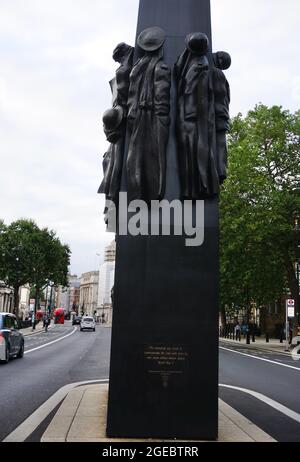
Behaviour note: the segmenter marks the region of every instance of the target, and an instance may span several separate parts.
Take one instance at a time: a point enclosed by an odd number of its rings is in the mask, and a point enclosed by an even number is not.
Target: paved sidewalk
[[[105,434],[108,390],[108,384],[95,384],[97,385],[80,386],[70,391],[64,400],[41,439],[42,442],[141,442],[145,441],[150,442],[181,442],[185,440],[152,440],[106,438]],[[223,401],[219,399],[219,435],[218,442],[274,442],[275,440]]]
[[[286,346],[285,340],[282,344],[279,339],[270,339],[269,343],[265,342],[265,338],[260,338],[256,337],[254,342],[251,341],[250,344],[246,344],[246,339],[242,338],[241,341],[238,341],[226,338],[220,337],[219,339],[220,343],[222,342],[226,343],[230,345],[243,345],[247,347],[248,348],[269,350],[278,353],[278,352],[283,353],[289,355],[291,354],[289,352],[285,352]]]
[[[31,326],[27,328],[21,329],[20,328],[20,332],[26,337],[27,336],[33,335],[40,332],[44,331],[43,322],[39,322],[36,326],[35,331],[34,329],[33,331]],[[54,327],[53,322],[52,322],[48,328],[48,330]]]

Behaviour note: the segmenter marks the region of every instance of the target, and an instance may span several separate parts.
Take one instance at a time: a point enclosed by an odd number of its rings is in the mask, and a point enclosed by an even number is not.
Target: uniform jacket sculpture
[[[169,136],[171,71],[163,61],[163,47],[165,40],[165,32],[156,26],[145,30],[139,35],[137,42],[140,58],[133,64],[134,49],[125,43],[118,44],[112,57],[121,64],[111,84],[113,96],[113,108],[105,112],[103,117],[104,129],[107,139],[111,144],[103,159],[104,178],[98,191],[117,204],[121,185],[121,177],[123,169],[125,181],[124,186],[128,194],[128,200],[141,199],[147,201],[163,198],[165,193],[166,171],[166,155]],[[227,156],[226,134],[229,128],[229,114],[230,92],[229,85],[223,71],[229,68],[231,61],[230,55],[225,52],[211,53],[208,39],[205,34],[198,32],[189,34],[186,38],[186,47],[173,67],[177,94],[176,122],[177,152],[182,199],[206,199],[218,195],[222,182],[226,179]]]
[[[207,36],[201,33],[192,33],[186,37],[186,47],[175,65],[175,75],[177,86],[177,119],[176,128],[178,147],[178,158],[182,197],[188,199],[203,199],[215,196],[219,193],[219,185],[226,177],[226,132],[229,127],[229,86],[220,66],[222,66],[218,58],[219,54],[215,53],[215,61],[212,60],[209,50],[209,42]]]
[[[137,61],[132,70],[130,77],[130,84],[128,100],[128,125],[129,143],[126,167],[127,189],[129,200],[136,199],[142,199],[146,201],[163,198],[165,188],[166,166],[166,152],[169,134],[169,127],[171,72],[167,65],[163,63],[163,44],[165,40],[165,32],[156,26],[142,32],[138,38],[138,46],[144,51],[144,55]]]
[[[213,54],[213,84],[215,104],[214,103],[215,108],[216,142],[218,169],[219,179],[221,184],[226,179],[227,157],[227,147],[226,134],[230,127],[229,105],[230,103],[230,87],[223,71],[229,68],[231,64],[231,56],[227,53],[221,51]]]
[[[118,204],[118,196],[120,189],[126,131],[127,111],[127,103],[129,87],[129,76],[132,69],[133,57],[134,48],[124,43],[120,43],[113,52],[113,59],[121,64],[117,70],[115,78],[111,80],[110,84],[112,93],[112,108],[106,111],[103,116],[103,122],[104,130],[107,140],[111,143],[103,158],[103,168],[104,178],[97,192],[105,194],[107,199],[111,200]]]

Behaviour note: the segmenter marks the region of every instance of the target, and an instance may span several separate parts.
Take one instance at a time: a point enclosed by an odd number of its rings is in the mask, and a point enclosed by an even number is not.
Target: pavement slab
[[[70,391],[58,410],[41,439],[42,442],[142,442],[183,442],[188,440],[140,439],[134,439],[106,438],[106,425],[108,390],[108,384],[93,384],[75,388]],[[274,442],[275,440],[245,417],[223,401],[219,399],[219,435],[218,442]]]

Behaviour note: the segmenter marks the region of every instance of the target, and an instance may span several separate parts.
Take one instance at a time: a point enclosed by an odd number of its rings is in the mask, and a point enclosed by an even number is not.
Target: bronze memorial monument
[[[103,116],[104,130],[110,145],[103,159],[104,177],[98,192],[106,194],[107,204],[104,217],[112,203],[118,211],[122,206],[119,193],[127,193],[127,206],[133,201],[143,201],[147,206],[156,203],[189,205],[195,230],[202,225],[202,240],[196,245],[186,245],[186,230],[183,224],[179,226],[174,215],[170,215],[171,234],[151,233],[151,215],[148,233],[131,235],[120,230],[120,218],[116,219],[116,259],[107,430],[108,437],[216,439],[218,434],[218,353],[219,217],[218,202],[220,187],[226,178],[227,149],[226,134],[229,128],[229,113],[230,91],[224,72],[231,64],[230,54],[222,51],[212,52],[210,0],[140,0],[136,43],[134,48],[124,43],[117,44],[112,57],[121,64],[110,84],[112,92],[112,106]],[[203,212],[203,219],[200,226],[197,217],[200,202]],[[159,227],[164,228],[164,214],[159,214]],[[130,220],[130,205],[129,210],[126,220]]]

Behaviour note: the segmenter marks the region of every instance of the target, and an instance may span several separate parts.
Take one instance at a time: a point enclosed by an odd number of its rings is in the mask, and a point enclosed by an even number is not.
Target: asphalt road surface
[[[290,354],[267,352],[262,349],[252,349],[244,345],[235,344],[234,346],[224,342],[220,342],[220,370],[219,383],[256,392],[262,395],[258,397],[237,389],[227,388],[220,385],[219,392],[221,398],[252,421],[278,441],[285,442],[300,442],[300,354],[298,361],[293,360]]]
[[[47,333],[41,332],[26,338],[24,359],[13,359],[6,365],[0,365],[0,442],[61,387],[70,383],[87,380],[107,379],[109,371],[110,329],[98,325],[95,332],[80,332],[77,326],[73,326],[68,321],[65,325],[53,327]],[[300,361],[294,361],[290,355],[270,352],[264,350],[252,349],[242,344],[232,345],[221,341],[220,348],[220,397],[278,441],[300,442]],[[38,442],[44,429],[40,428],[29,440]],[[258,393],[254,397],[253,392]]]
[[[0,442],[61,387],[70,383],[85,380],[108,378],[109,366],[110,335],[111,329],[97,326],[96,332],[88,331],[81,332],[77,326],[72,326],[69,321],[64,325],[58,325],[44,332],[25,337],[25,354],[23,359],[11,359],[7,365],[0,365]]]

